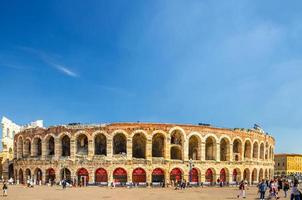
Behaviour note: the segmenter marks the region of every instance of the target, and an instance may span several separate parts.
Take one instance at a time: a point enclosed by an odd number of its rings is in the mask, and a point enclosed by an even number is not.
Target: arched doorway
[[[137,168],[133,170],[132,177],[132,182],[135,183],[145,183],[146,181],[146,173],[144,169],[140,168]]]
[[[78,151],[76,151],[78,155],[88,155],[88,138],[85,134],[81,134],[77,137],[76,142],[76,150]]]
[[[14,166],[12,162],[10,165],[9,163],[8,172],[8,176],[9,178],[13,178],[14,180]]]
[[[257,182],[257,169],[255,168],[252,172],[252,184],[256,184]]]
[[[46,181],[45,179],[46,183],[54,184],[53,183],[55,179],[55,170],[52,168],[50,168],[46,170]]]
[[[114,170],[113,174],[114,182],[120,183],[123,184],[127,183],[127,174],[126,170],[125,170],[122,168],[118,168]]]
[[[196,160],[200,160],[200,153],[199,155],[200,149],[200,141],[198,137],[194,135],[190,137],[189,142],[189,159]]]
[[[24,184],[24,180],[23,171],[22,169],[19,169],[19,175],[18,173],[19,179],[19,184]]]
[[[108,182],[108,178],[107,171],[105,169],[101,168],[100,168],[96,170],[95,175],[95,181],[97,184],[104,183]]]
[[[122,154],[127,154],[127,140],[126,136],[122,133],[117,133],[119,134],[114,135],[113,140],[113,154],[115,155],[120,154],[124,155]]]
[[[249,184],[250,182],[250,170],[246,168],[244,171],[243,175],[243,179],[246,180]]]
[[[165,181],[164,171],[162,169],[158,168],[157,168],[153,170],[152,175],[152,182],[159,183],[157,182],[162,183]]]
[[[89,181],[89,175],[88,171],[84,168],[80,168],[77,173],[78,183],[78,185],[83,186],[87,186],[87,184]]]
[[[177,130],[176,130],[171,133],[171,139],[170,158],[173,159],[178,160],[182,160],[183,158],[183,137],[181,131]]]
[[[31,173],[30,169],[26,169],[25,172],[25,176],[26,180],[30,180],[31,178]]]
[[[61,154],[63,157],[70,156],[70,139],[68,135],[64,135],[64,136],[61,141]]]
[[[206,183],[207,182],[211,183],[215,182],[214,178],[214,174],[212,169],[207,169],[205,176]]]
[[[214,137],[209,137],[206,139],[205,150],[205,159],[208,160],[216,160],[216,141]]]
[[[239,139],[235,139],[233,142],[233,160],[236,161],[241,161],[242,145],[241,141]]]
[[[67,168],[63,168],[62,170],[61,168],[61,180],[65,180],[64,179],[70,184],[72,183],[71,175],[71,171]]]
[[[105,135],[103,134],[99,134],[97,135],[96,135],[94,139],[95,147],[95,155],[105,155],[106,157],[107,153],[107,139]]]
[[[133,136],[132,141],[132,154],[133,158],[146,158],[146,138],[144,134],[142,133],[137,133]]]
[[[230,159],[230,143],[228,139],[227,138],[223,138],[222,140],[221,138],[220,145],[220,160],[223,161],[229,161]]]
[[[197,169],[196,168],[192,168],[191,172],[192,173],[188,175],[192,178],[191,179],[190,182],[194,183],[198,183],[199,181],[199,173]]]
[[[158,133],[154,135],[152,139],[152,157],[160,157],[164,158],[165,156],[165,138],[162,133]]]
[[[35,175],[35,184],[37,185],[41,185],[42,183],[42,175],[43,177],[42,170],[40,168],[36,168],[34,175]]]
[[[182,180],[182,173],[180,169],[178,168],[174,168],[170,173],[170,180],[173,181],[177,182]]]
[[[46,139],[46,143],[47,149],[46,147],[47,155],[49,156],[53,156],[55,153],[55,141],[53,136],[50,136],[50,137]]]
[[[241,174],[240,169],[234,169],[232,174],[233,180],[232,178],[233,182],[240,182],[241,180]]]
[[[227,182],[227,174],[226,169],[222,168],[224,169],[221,169],[220,174],[220,178],[219,176],[220,181],[224,183]]]

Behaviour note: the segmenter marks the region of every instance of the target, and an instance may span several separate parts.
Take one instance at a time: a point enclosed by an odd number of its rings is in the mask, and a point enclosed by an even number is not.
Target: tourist
[[[65,179],[63,179],[62,182],[62,189],[66,189],[66,187],[67,183]]]
[[[258,186],[259,191],[260,195],[260,200],[264,200],[265,198],[265,193],[267,189],[267,185],[264,180],[263,178],[262,181]]]
[[[290,187],[289,186],[289,182],[286,180],[284,180],[283,185],[284,197],[287,198],[287,191],[288,191]]]
[[[241,181],[239,185],[239,194],[237,196],[237,198],[243,197],[241,198],[246,198],[246,188],[245,181]]]
[[[291,200],[301,200],[301,193],[298,188],[298,180],[295,180],[291,191]]]
[[[276,180],[272,180],[270,186],[271,189],[270,190],[271,192],[270,195],[271,200],[272,198],[279,199],[278,194],[278,182]]]
[[[3,189],[2,187],[3,191],[3,196],[7,196],[7,192],[8,188],[6,181],[4,181],[3,184]]]
[[[279,193],[282,188],[283,188],[283,184],[281,179],[279,177],[278,182],[278,191]]]

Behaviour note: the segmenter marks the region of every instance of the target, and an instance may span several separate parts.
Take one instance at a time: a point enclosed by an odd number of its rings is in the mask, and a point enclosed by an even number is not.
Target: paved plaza
[[[231,188],[191,188],[184,190],[176,190],[176,191],[171,188],[134,188],[130,189],[124,188],[117,188],[113,189],[109,188],[92,187],[80,188],[67,188],[66,190],[62,190],[60,187],[56,187],[38,186],[34,188],[28,188],[21,186],[9,186],[9,196],[4,198],[5,197],[0,197],[0,199],[15,200],[86,200],[116,199],[117,200],[125,199],[138,200],[165,200],[163,199],[172,200],[196,199],[203,200],[214,200],[237,199],[236,195],[238,194],[237,187]],[[250,187],[247,193],[247,200],[255,200],[257,192],[255,187]]]

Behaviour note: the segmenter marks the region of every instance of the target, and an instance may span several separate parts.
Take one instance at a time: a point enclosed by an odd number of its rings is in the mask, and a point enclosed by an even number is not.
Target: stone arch
[[[42,184],[43,176],[42,170],[40,168],[36,168],[34,171],[34,176],[35,178],[34,179],[37,185],[38,183],[39,185]]]
[[[263,180],[264,180],[264,173],[262,168],[260,168],[259,173],[259,177],[258,178],[259,182]]]
[[[173,168],[170,172],[170,180],[176,183],[181,180],[182,180],[183,174],[183,172],[181,168]]]
[[[31,171],[28,167],[25,171],[25,179],[27,180],[31,179]]]
[[[175,129],[172,131],[170,130],[171,141],[170,154],[171,159],[183,160],[183,153],[184,137],[184,133],[179,129]]]
[[[146,158],[146,143],[147,139],[145,134],[141,132],[138,132],[134,134],[132,138],[132,157],[135,158]]]
[[[268,159],[271,160],[272,158],[272,147],[270,145],[269,150],[269,154]]]
[[[217,140],[212,136],[208,136],[205,141],[205,159],[208,160],[216,160],[216,153],[217,147],[216,147],[217,142],[216,142]]]
[[[33,141],[32,148],[32,153],[34,157],[38,157],[42,155],[42,138],[38,136],[37,136],[33,138],[32,143]]]
[[[89,183],[89,173],[87,169],[82,167],[83,168],[78,169],[76,175],[77,173],[77,177],[78,185],[83,186],[87,186],[87,183]]]
[[[52,168],[48,168],[45,173],[45,179],[46,183],[48,183],[53,184],[56,178],[56,174],[54,169]]]
[[[229,180],[229,170],[226,168],[222,168],[220,171],[219,180],[224,183],[228,182]]]
[[[252,183],[252,184],[256,184],[258,180],[257,179],[257,170],[255,167],[252,172],[252,178],[251,176],[252,180],[251,179]]]
[[[95,172],[95,183],[99,184],[103,183],[107,183],[108,181],[108,174],[106,170],[107,169],[102,168],[98,168]]]
[[[196,135],[191,135],[189,138],[189,148],[188,146],[189,150],[189,159],[196,160],[201,160],[201,154],[200,156],[201,148],[201,139]]]
[[[171,159],[176,160],[182,160],[182,151],[180,146],[172,146],[171,149],[170,154],[171,152],[170,157]]]
[[[196,167],[195,167],[190,171],[189,172],[189,181],[195,183],[201,182],[200,181],[200,176],[201,172],[200,174],[200,169]]]
[[[60,172],[60,176],[61,180],[65,180],[64,179],[70,184],[72,183],[71,172],[68,168],[64,167],[65,168],[62,168]]]
[[[20,184],[24,184],[24,178],[23,171],[20,167],[18,174],[19,179],[18,179]]]
[[[216,173],[214,168],[208,168],[205,172],[205,182],[211,183],[212,184],[216,182]]]
[[[235,168],[233,171],[232,176],[232,181],[235,182],[240,182],[242,178],[241,177],[241,170],[239,168]]]
[[[17,144],[17,156],[18,158],[22,158],[23,156],[23,137],[21,135],[18,137]]]
[[[244,144],[244,158],[247,159],[251,159],[252,153],[251,155],[252,151],[252,147],[251,144],[252,144],[250,140],[248,139],[247,139]]]
[[[113,154],[116,155],[121,154],[125,154],[126,156],[127,152],[127,135],[123,132],[116,132],[115,134],[114,132],[113,141]]]
[[[88,145],[89,145],[87,133],[86,135],[85,132],[78,132],[75,137],[76,141],[76,154],[81,155],[88,155]]]
[[[265,154],[264,149],[264,144],[263,141],[260,145],[260,159],[263,160],[264,160],[264,152]]]
[[[146,183],[146,172],[143,168],[139,167],[137,168],[135,168],[132,173],[132,182],[135,183]]]
[[[61,135],[60,140],[60,144],[61,146],[60,151],[61,151],[60,155],[64,157],[70,156],[71,155],[70,150],[70,136],[67,134],[63,134],[65,135]]]
[[[254,141],[253,148],[253,159],[258,159],[259,155],[259,148],[258,141]]]
[[[117,168],[113,171],[113,176],[114,182],[117,182],[123,184],[127,183],[127,171],[123,168],[119,168],[121,167]]]
[[[152,183],[164,183],[165,181],[165,170],[161,168],[155,168],[152,172]]]
[[[265,179],[266,179],[270,178],[268,176],[268,171],[269,170],[265,169]]]
[[[165,151],[166,145],[165,141],[166,139],[164,133],[160,132],[155,132],[152,137],[152,157],[160,157],[164,158],[165,156]]]
[[[250,179],[250,171],[247,167],[246,169],[244,169],[243,175],[243,179],[247,181],[249,184],[251,180]]]
[[[48,134],[44,139],[44,141],[46,146],[45,150],[46,148],[46,155],[50,156],[54,156],[55,152],[55,136],[51,134]]]
[[[102,155],[106,156],[107,154],[107,138],[105,134],[101,132],[96,133],[93,137],[94,139],[94,154],[97,155]]]
[[[241,161],[242,159],[241,160],[242,150],[242,140],[239,138],[235,138],[233,141],[233,160],[236,161]]]
[[[23,148],[24,157],[30,157],[31,155],[31,142],[32,144],[31,138],[26,138],[24,144],[24,148],[23,146],[24,150]]]
[[[230,161],[230,140],[228,138],[224,137],[223,136],[220,140],[220,160],[223,161]]]

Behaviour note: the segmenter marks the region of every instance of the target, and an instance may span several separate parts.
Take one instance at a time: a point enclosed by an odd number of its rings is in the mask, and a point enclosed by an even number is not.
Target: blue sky
[[[291,152],[302,153],[300,146],[302,127],[302,56],[302,22],[301,1],[223,1],[179,0],[126,1],[78,1],[74,0],[58,1],[12,1],[0,2],[0,116],[5,115],[21,124],[37,119],[44,119],[46,126],[71,122],[96,123],[130,121],[189,123],[195,124],[199,122],[209,123],[221,127],[252,127],[254,123],[258,123],[277,140],[277,152]]]

